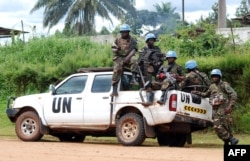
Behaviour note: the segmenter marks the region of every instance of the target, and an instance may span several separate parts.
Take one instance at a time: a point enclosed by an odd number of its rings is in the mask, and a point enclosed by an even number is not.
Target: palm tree
[[[171,17],[174,18],[172,17],[179,19],[180,19],[180,15],[179,14],[175,12],[176,8],[175,6],[174,8],[172,7],[170,2],[164,3],[166,2],[162,2],[162,4],[160,5],[158,4],[154,5],[155,8],[158,14],[161,15],[167,16],[167,18]]]
[[[157,17],[158,22],[161,24],[161,25],[157,32],[155,32],[156,34],[161,33],[173,33],[177,26],[181,23],[180,18],[180,17],[179,13],[175,12],[176,8],[176,7],[173,8],[170,2],[162,2],[160,6],[159,4],[154,5],[155,8],[158,16]]]
[[[124,12],[130,12],[134,14],[136,13],[134,8],[135,0],[38,0],[30,12],[31,13],[40,9],[44,9],[43,26],[50,29],[57,24],[60,20],[65,18],[65,26],[69,26],[74,29],[77,25],[78,31],[78,35],[94,33],[95,29],[95,16],[99,16],[104,19],[108,20],[112,23],[111,15],[119,19],[126,13]]]

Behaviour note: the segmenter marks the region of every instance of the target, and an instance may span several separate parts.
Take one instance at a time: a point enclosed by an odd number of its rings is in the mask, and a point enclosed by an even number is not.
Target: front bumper
[[[15,122],[17,113],[19,112],[19,109],[13,109],[11,103],[17,98],[10,96],[12,97],[9,97],[7,102],[6,113],[9,119],[13,122]]]

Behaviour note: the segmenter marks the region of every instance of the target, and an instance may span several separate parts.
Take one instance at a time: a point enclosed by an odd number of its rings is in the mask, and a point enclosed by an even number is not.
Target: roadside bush
[[[45,38],[31,40],[26,44],[18,42],[12,45],[0,47],[0,100],[5,100],[9,95],[15,96],[33,93],[40,93],[48,90],[49,84],[56,84],[70,74],[76,72],[78,68],[97,67],[112,67],[112,55],[110,44],[98,44],[90,41],[89,39],[80,37],[70,38],[65,38],[53,36]],[[190,34],[186,34],[190,29],[180,32],[181,37],[175,37],[167,35],[161,35],[157,43],[164,54],[169,50],[176,50],[178,57],[177,62],[184,67],[186,61],[190,59],[196,59],[200,71],[206,72],[209,76],[212,68],[218,68],[222,70],[224,80],[228,81],[238,93],[238,108],[232,113],[235,120],[235,130],[242,132],[248,132],[250,127],[249,123],[250,89],[250,62],[249,55],[250,47],[249,42],[242,45],[238,45],[233,49],[230,43],[225,43],[225,39],[218,36],[213,38],[210,34],[215,34],[208,29],[204,35],[198,34],[199,35],[191,34],[193,36],[190,39]],[[145,44],[144,39],[139,39],[139,48]]]

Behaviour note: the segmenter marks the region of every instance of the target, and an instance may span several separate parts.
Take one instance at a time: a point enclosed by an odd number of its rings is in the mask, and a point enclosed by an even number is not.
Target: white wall
[[[225,36],[226,37],[232,37],[232,35],[233,35],[235,39],[235,43],[240,44],[250,40],[250,27],[245,27],[241,28],[232,28],[232,31],[231,28],[221,28],[217,29],[216,33],[219,34],[221,34]]]

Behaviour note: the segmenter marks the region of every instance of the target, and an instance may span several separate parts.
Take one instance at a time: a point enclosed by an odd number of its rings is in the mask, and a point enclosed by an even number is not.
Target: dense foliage
[[[87,38],[79,37],[67,38],[58,33],[53,36],[45,38],[35,38],[26,43],[19,41],[14,42],[12,45],[5,45],[0,47],[0,80],[0,85],[1,109],[5,108],[3,104],[6,100],[8,96],[12,95],[16,96],[46,91],[51,83],[55,84],[70,74],[76,72],[78,68],[87,67],[112,67],[112,54],[110,44],[100,44],[92,42]],[[165,54],[170,49],[176,50],[178,55],[177,62],[183,66],[188,59],[195,59],[198,63],[199,69],[209,74],[213,68],[218,68],[222,70],[223,74],[223,79],[229,82],[238,93],[238,103],[234,113],[236,130],[240,132],[250,132],[249,117],[250,119],[250,99],[249,101],[250,93],[250,60],[249,58],[250,42],[239,45],[232,44],[230,38],[226,38],[215,34],[213,26],[203,26],[203,30],[191,27],[179,30],[175,36],[163,35],[159,36],[159,40],[157,43]],[[137,37],[140,49],[144,44],[144,38]]]

